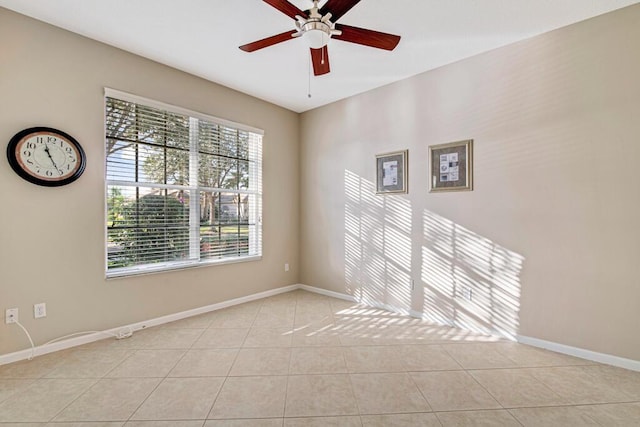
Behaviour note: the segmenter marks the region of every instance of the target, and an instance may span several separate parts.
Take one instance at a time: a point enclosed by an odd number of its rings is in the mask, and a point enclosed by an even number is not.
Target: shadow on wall
[[[422,317],[441,323],[445,323],[472,331],[486,333],[496,333],[515,340],[519,327],[520,289],[520,276],[524,261],[524,257],[499,245],[487,238],[477,234],[445,218],[425,210],[423,214],[423,234],[421,266],[421,283],[423,287],[423,297],[420,312]]]
[[[518,332],[520,301],[520,275],[523,267],[524,257],[443,217],[426,210],[422,214],[422,234],[412,231],[412,208],[410,200],[400,197],[381,197],[376,195],[374,183],[345,170],[345,276],[346,292],[362,302],[435,322],[485,334],[497,334],[514,340]],[[419,259],[416,254],[415,261],[420,265],[412,265],[413,245],[421,251]],[[416,281],[415,291],[411,289],[412,278]]]
[[[356,297],[359,301],[383,307],[393,311],[409,314],[411,309],[411,205],[409,200],[397,197],[392,199],[375,195],[375,184],[349,171],[345,171],[345,274],[346,292]]]

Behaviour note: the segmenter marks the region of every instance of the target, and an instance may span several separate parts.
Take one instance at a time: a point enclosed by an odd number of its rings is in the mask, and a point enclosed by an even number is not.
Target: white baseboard
[[[525,336],[517,335],[517,341],[521,343],[580,358],[636,371],[640,371],[640,361],[625,358],[566,345]]]
[[[301,289],[326,296],[333,297],[339,299],[355,302],[357,302],[356,298],[350,295],[340,293],[324,289],[306,285],[299,285],[299,289]]]
[[[300,289],[319,294],[341,299],[365,304],[375,308],[383,309],[391,312],[410,316],[414,318],[430,321],[445,326],[455,327],[453,322],[430,316],[426,313],[422,313],[415,310],[402,309],[397,307],[367,298],[361,298],[359,299],[354,296],[307,285],[299,285]]]
[[[508,336],[497,331],[494,331],[494,335],[521,343],[588,360],[615,366],[636,371],[640,371],[640,361],[633,360],[607,354],[601,353],[543,340],[519,335],[515,336]],[[456,327],[452,321],[448,319],[444,320],[430,315],[413,310],[410,310],[407,314],[406,310],[396,308],[387,304],[368,300],[359,300],[353,296],[306,285],[300,285],[300,288],[312,292],[346,300],[360,302],[379,308],[398,313],[410,315],[412,317],[426,320],[446,326]]]
[[[395,313],[417,317],[421,316],[413,316],[411,311],[403,309],[371,299],[367,298],[358,298],[354,296],[311,286],[307,285],[300,285],[300,289],[319,294],[349,301],[361,303],[372,307],[386,310]]]
[[[307,285],[300,285],[300,289],[319,294],[349,301],[361,303],[368,305],[372,307],[382,309],[396,313],[407,315],[412,315],[410,311],[376,301],[372,299],[364,298],[359,299],[354,296],[311,286]]]
[[[134,332],[150,327],[159,325],[218,310],[240,304],[264,298],[299,289],[301,285],[295,284],[229,300],[156,318],[114,328],[108,330],[91,332],[81,336],[50,344],[43,345],[35,347],[32,354],[32,349],[28,349],[2,355],[0,355],[0,365],[6,364],[58,351],[97,341],[109,336],[115,336],[120,331],[128,329]]]
[[[429,320],[447,326],[453,326],[452,323],[429,317],[429,315],[412,310],[408,311],[375,301],[367,300],[359,300],[354,296],[302,284],[294,284],[226,301],[156,318],[103,331],[92,332],[81,336],[50,344],[34,347],[33,356],[38,356],[65,349],[71,348],[103,339],[107,336],[114,336],[124,329],[129,329],[134,332],[150,327],[160,325],[198,315],[245,303],[299,289],[327,296],[354,302],[361,302],[373,307],[403,314],[407,314],[413,317]],[[615,356],[530,337],[517,335],[516,340],[521,343],[593,361],[640,372],[640,361]],[[32,356],[32,349],[27,349],[0,356],[0,365],[27,359]]]
[[[422,313],[415,310],[410,310],[410,314],[412,317],[425,320],[439,324],[443,326],[455,327],[454,322],[449,319],[444,319],[434,316],[430,315],[427,313]]]
[[[432,322],[444,326],[461,329],[467,331],[494,337],[499,337],[511,341],[517,341],[516,337],[513,333],[509,333],[493,328],[482,328],[484,329],[477,328],[473,329],[467,328],[463,325],[458,324],[453,320],[435,316],[429,313],[422,313],[411,309],[410,314],[413,317]]]

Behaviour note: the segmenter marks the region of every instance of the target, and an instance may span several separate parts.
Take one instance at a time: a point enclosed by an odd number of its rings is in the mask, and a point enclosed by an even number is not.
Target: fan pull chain
[[[325,36],[324,31],[322,34],[322,39],[323,43],[322,44],[323,46],[321,52],[321,64],[324,65],[325,63],[325,57],[324,52],[325,54],[325,48],[326,44],[324,40]]]
[[[311,55],[308,55],[308,65],[309,63],[308,70],[308,98],[310,98],[312,97],[311,92],[311,66],[312,68],[311,59]]]

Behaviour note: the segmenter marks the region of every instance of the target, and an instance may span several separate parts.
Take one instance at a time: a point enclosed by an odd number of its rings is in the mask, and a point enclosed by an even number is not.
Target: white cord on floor
[[[27,336],[30,342],[31,346],[31,353],[28,359],[28,360],[32,360],[34,356],[35,346],[31,336],[25,327],[18,321],[14,319],[13,323],[17,324],[24,332]]]
[[[93,333],[96,333],[108,335],[114,337],[118,338],[118,335],[113,333],[102,331],[82,331],[84,332],[80,332],[74,333],[57,338],[49,341],[41,345],[46,345],[54,343],[64,339],[74,337],[74,336],[85,335]]]
[[[118,338],[118,335],[110,332],[102,331],[84,331],[67,335],[54,339],[42,344],[42,346],[54,343],[62,340],[68,338],[81,335],[85,335],[94,333],[103,334],[111,336]],[[27,336],[29,340],[31,347],[31,353],[27,360],[33,360],[35,353],[35,345],[33,340],[31,336],[25,327],[21,323],[14,319],[14,323],[18,325],[24,332]]]

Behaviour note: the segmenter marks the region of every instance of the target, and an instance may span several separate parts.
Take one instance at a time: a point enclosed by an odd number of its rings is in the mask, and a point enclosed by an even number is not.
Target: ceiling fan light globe
[[[304,38],[307,42],[310,48],[317,49],[323,48],[328,43],[329,37],[324,31],[318,30],[309,30],[304,33]]]

